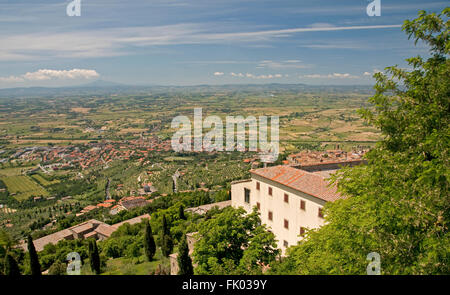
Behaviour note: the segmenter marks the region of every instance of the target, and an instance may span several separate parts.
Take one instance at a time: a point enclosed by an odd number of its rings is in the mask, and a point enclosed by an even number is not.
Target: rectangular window
[[[285,193],[284,196],[284,201],[285,203],[289,203],[289,195]]]
[[[302,237],[305,233],[305,228],[304,227],[300,227],[300,234]]]
[[[306,202],[302,200],[300,200],[300,210],[307,210],[305,209],[306,207]]]
[[[268,193],[271,197],[272,195],[272,187],[268,187]]]
[[[272,211],[269,211],[268,214],[268,218],[271,222],[273,219],[273,215]]]
[[[284,220],[284,227],[285,229],[289,229],[289,221],[285,219]]]
[[[306,208],[305,204],[306,205],[304,200],[301,200],[300,203],[300,208],[301,210],[305,210],[305,206]]]
[[[260,190],[260,182],[256,182],[256,189],[259,190]]]
[[[287,248],[289,245],[287,241],[285,239],[283,242],[284,247]]]
[[[244,188],[244,193],[245,201],[246,203],[250,203],[250,190],[248,188]]]
[[[257,209],[260,210],[260,204],[261,203],[257,202]]]
[[[323,218],[323,210],[324,209],[320,208],[318,210],[318,217]]]

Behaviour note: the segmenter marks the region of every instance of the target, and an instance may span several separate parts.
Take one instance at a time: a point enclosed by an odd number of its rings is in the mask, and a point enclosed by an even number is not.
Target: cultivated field
[[[28,198],[31,196],[49,196],[48,192],[42,187],[33,181],[27,176],[10,176],[8,177],[1,177],[0,179],[3,181],[7,188],[9,193],[16,199],[20,201]]]
[[[33,174],[35,175],[30,176],[40,184],[45,187],[52,185],[52,184],[59,183],[59,181],[57,180],[49,181],[40,175],[38,174]]]

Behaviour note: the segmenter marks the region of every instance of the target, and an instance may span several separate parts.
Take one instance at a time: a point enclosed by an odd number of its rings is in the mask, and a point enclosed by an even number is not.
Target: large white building
[[[247,212],[251,212],[256,205],[261,215],[261,220],[275,235],[278,242],[278,247],[284,251],[288,247],[296,244],[301,239],[305,229],[316,228],[322,226],[324,222],[322,208],[326,202],[334,201],[343,197],[337,192],[335,187],[330,187],[326,179],[328,172],[320,169],[314,172],[310,172],[289,166],[275,166],[251,170],[251,179],[233,182],[231,186],[232,207],[243,207]]]

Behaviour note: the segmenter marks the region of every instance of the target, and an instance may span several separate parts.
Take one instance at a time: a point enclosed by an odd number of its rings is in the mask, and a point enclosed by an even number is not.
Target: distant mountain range
[[[279,91],[306,92],[318,93],[319,92],[356,92],[364,94],[370,94],[374,92],[372,86],[363,86],[358,85],[352,86],[315,86],[303,84],[240,84],[218,85],[175,86],[160,86],[156,85],[142,86],[136,86],[123,84],[101,80],[97,80],[86,84],[76,86],[62,87],[32,87],[10,88],[0,89],[0,98],[30,97],[59,97],[74,96],[119,94],[124,95],[136,95],[164,93],[189,92],[210,93],[221,91],[234,92],[261,92],[267,94]]]

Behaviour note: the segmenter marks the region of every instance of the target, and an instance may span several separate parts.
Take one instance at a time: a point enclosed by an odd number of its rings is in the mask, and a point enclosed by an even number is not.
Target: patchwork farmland
[[[24,200],[32,196],[42,196],[44,197],[49,195],[47,191],[41,186],[35,182],[31,180],[28,176],[24,176],[20,175],[21,176],[15,176],[1,177],[1,181],[2,180],[6,186],[8,191],[13,197],[19,201]]]

